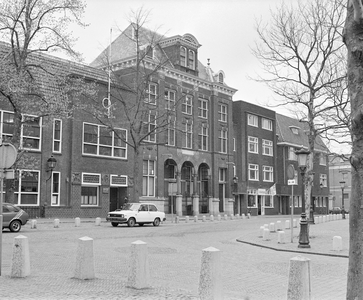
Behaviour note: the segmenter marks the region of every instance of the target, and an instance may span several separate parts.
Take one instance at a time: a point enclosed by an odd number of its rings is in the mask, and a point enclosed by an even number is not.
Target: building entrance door
[[[113,211],[117,209],[121,209],[125,202],[127,194],[127,188],[125,187],[111,187],[110,190],[110,211]]]

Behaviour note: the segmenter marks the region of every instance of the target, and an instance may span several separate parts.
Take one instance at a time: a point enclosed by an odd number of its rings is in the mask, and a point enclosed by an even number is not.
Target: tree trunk
[[[349,219],[349,229],[350,233],[349,244],[349,260],[347,290],[347,295],[346,299],[350,300],[363,299],[363,254],[362,250],[363,242],[363,213],[362,209],[363,185],[363,91],[363,25],[361,16],[357,23],[354,19],[354,11],[353,6],[348,5],[347,17],[345,25],[344,36],[344,41],[347,47],[348,53],[348,79],[349,95],[351,103],[352,133],[352,149],[351,160],[352,168],[351,172],[352,180],[352,188]]]

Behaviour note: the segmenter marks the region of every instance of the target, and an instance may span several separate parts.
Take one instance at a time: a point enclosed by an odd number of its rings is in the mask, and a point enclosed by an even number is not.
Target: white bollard
[[[239,219],[240,215],[239,217],[239,214],[237,214],[235,215],[236,219]]]
[[[60,220],[58,219],[54,219],[54,228],[59,228]]]
[[[149,287],[149,281],[150,277],[149,268],[148,256],[147,243],[140,240],[131,243],[131,255],[129,267],[129,273],[128,277],[127,286],[137,289],[143,289]]]
[[[270,223],[269,226],[269,231],[271,232],[275,232],[275,223]]]
[[[263,233],[265,228],[264,226],[260,226],[259,233],[259,237],[263,237]]]
[[[269,229],[265,228],[264,227],[263,234],[263,240],[265,241],[269,240],[269,237],[270,233]]]
[[[310,300],[311,298],[310,270],[310,259],[299,256],[290,259],[289,273],[288,286],[287,296],[287,300]]]
[[[218,221],[221,221],[221,215],[219,213],[217,217]]]
[[[221,262],[221,251],[213,247],[210,247],[202,250],[202,255],[200,276],[198,293],[201,300],[210,300],[214,299],[217,300],[223,298],[222,293],[221,275],[222,271]]]
[[[338,236],[334,236],[333,239],[333,251],[341,251],[342,249],[342,237]]]
[[[318,216],[314,216],[314,222],[315,224],[319,224],[319,217]]]
[[[94,262],[93,239],[86,236],[78,239],[78,245],[77,249],[75,269],[74,274],[74,278],[79,279],[85,280],[94,279],[95,275],[94,266],[95,266]]]
[[[189,216],[186,216],[185,218],[185,222],[188,223],[189,221]]]
[[[290,229],[290,220],[286,220],[285,223],[285,229]]]
[[[297,220],[295,219],[293,219],[293,227],[296,228],[297,226]]]
[[[202,222],[206,222],[206,216],[204,214],[202,217]]]
[[[98,216],[95,220],[95,226],[100,226],[101,224],[101,218],[99,217]]]
[[[276,229],[277,231],[281,231],[282,230],[282,226],[281,221],[277,221],[276,224]]]
[[[322,216],[323,220],[323,223],[327,222],[326,221],[326,216]]]
[[[31,224],[30,222],[31,226],[31,229],[36,229],[37,227],[37,220],[31,220]]]
[[[319,223],[323,223],[323,216],[319,216]]]
[[[196,214],[194,217],[194,222],[198,222],[198,216]]]
[[[228,215],[226,214],[224,214],[224,220],[228,220]]]
[[[244,213],[242,213],[242,219],[245,219],[246,217]]]
[[[177,215],[175,218],[175,223],[179,223],[180,219],[179,215],[178,217]]]
[[[14,238],[12,257],[11,266],[11,277],[21,278],[26,277],[30,275],[30,260],[29,249],[28,238],[22,235],[20,235]]]
[[[210,221],[213,222],[214,220],[214,216],[212,215],[210,215]]]
[[[76,217],[75,220],[75,227],[80,227],[81,221],[79,217]]]
[[[264,226],[267,230],[269,228],[269,224],[264,224]]]
[[[251,219],[251,214],[249,212],[247,215],[248,220],[250,217]]]
[[[285,243],[285,232],[283,231],[278,231],[278,235],[277,240],[278,243],[283,244]]]

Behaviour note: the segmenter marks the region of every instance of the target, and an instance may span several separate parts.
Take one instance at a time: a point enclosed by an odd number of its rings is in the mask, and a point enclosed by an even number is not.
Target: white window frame
[[[273,196],[269,195],[263,195],[261,196],[262,200],[261,198],[262,203],[264,203],[264,207],[267,208],[274,208],[274,205]],[[266,199],[269,198],[270,200],[270,204],[268,207],[266,204]]]
[[[262,118],[262,128],[267,130],[271,131],[273,130],[272,123],[273,125],[272,120],[264,118]]]
[[[114,130],[121,131],[125,132],[124,133],[125,138],[124,145],[122,146],[115,146],[115,141],[117,137],[116,133],[112,130],[112,145],[106,145],[100,144],[100,133],[101,127],[107,127],[105,126],[92,123],[84,122],[83,121],[82,142],[82,154],[87,156],[91,156],[104,157],[116,159],[127,159],[127,131],[126,129],[118,128],[114,128]],[[92,126],[97,127],[97,142],[85,142],[85,125],[89,125]],[[111,148],[111,155],[104,155],[100,154],[100,147],[107,147]],[[96,154],[92,153],[89,153],[85,152],[85,145],[94,146],[96,147]],[[126,154],[123,156],[115,156],[115,150],[118,150],[116,149],[122,149],[120,150]]]
[[[226,123],[228,119],[227,116],[228,118],[228,106],[225,104],[219,104],[218,107],[218,119],[221,123],[222,122]]]
[[[202,126],[200,128],[199,136],[199,140],[200,150],[203,151],[208,151],[209,135],[208,129],[208,125],[206,124],[202,124]],[[205,144],[204,142],[205,140]]]
[[[147,123],[145,123],[145,126],[147,126],[147,132],[149,133],[144,141],[154,143],[156,142],[156,131],[157,123],[156,121],[157,117],[155,112],[151,111],[149,111]]]
[[[248,164],[248,179],[251,181],[259,181],[259,165],[257,164]],[[250,176],[252,175],[252,171],[255,175],[256,176]]]
[[[288,157],[289,155],[288,159],[290,160],[297,161],[297,156],[295,150],[296,152],[295,147],[289,147],[288,151],[289,150],[288,154],[289,152]]]
[[[273,172],[273,167],[271,166],[263,166],[263,181],[266,182],[273,182],[274,175]]]
[[[55,153],[61,153],[62,151],[62,120],[60,119],[54,119],[53,122],[53,139],[52,152]],[[59,134],[59,138],[58,140],[55,136],[56,126],[56,122],[59,122],[59,129],[60,127]],[[59,143],[59,150],[56,150],[56,146],[55,148],[56,143]]]
[[[60,197],[61,173],[57,171],[53,171],[52,173],[51,182],[51,206],[60,206]],[[55,192],[54,189],[54,175],[57,174],[58,176],[58,192]],[[58,200],[54,203],[53,199],[54,199],[55,196],[57,199]]]
[[[248,136],[248,151],[249,153],[253,153],[257,154],[259,153],[258,150],[258,138],[256,137]]]
[[[17,201],[16,205],[21,206],[39,206],[40,188],[40,171],[36,170],[29,170],[23,169],[25,170],[19,170],[18,189],[19,190],[13,192],[17,195]],[[37,173],[38,179],[37,192],[33,192],[27,191],[29,192],[23,191],[21,191],[21,187],[23,179],[23,178],[22,174],[25,172],[33,173]],[[33,195],[37,195],[36,200],[37,198],[37,203],[35,204],[23,204],[21,203],[21,199],[22,195],[27,195],[25,194]]]
[[[185,129],[184,133],[185,135],[184,148],[192,149],[193,145],[193,122],[191,121],[189,121],[185,123]]]
[[[142,197],[155,197],[156,174],[156,164],[155,160],[143,160],[143,170]],[[145,174],[145,171],[144,164],[146,163],[147,165],[147,169]],[[151,169],[150,167],[152,162],[153,166]],[[151,180],[153,182],[150,184]]]
[[[263,139],[262,142],[262,154],[268,156],[273,156],[273,143],[272,141]]]
[[[111,174],[110,177],[110,186],[121,187],[127,187],[128,185],[128,176],[126,175],[121,175]],[[113,178],[124,178],[125,180],[125,184],[120,183],[120,184],[118,183],[114,183]]]
[[[181,46],[180,49],[180,65],[184,67],[188,66],[187,65],[187,49],[185,47]],[[182,53],[182,50],[184,50],[184,53]]]
[[[152,82],[148,83],[147,87],[145,90],[145,102],[150,104],[152,105],[156,105],[158,94],[158,85],[155,83],[150,83]]]
[[[175,117],[169,116],[169,121],[167,131],[167,145],[170,146],[175,146],[176,132],[175,123],[176,125]]]
[[[166,88],[164,92],[165,104],[165,109],[175,111],[176,92],[175,90],[167,89]]]
[[[23,150],[24,149],[31,151],[41,151],[42,133],[42,117],[38,117],[34,115],[23,114],[22,116],[21,135],[21,139],[20,143]],[[24,129],[25,123],[24,119],[28,117],[31,118],[39,119],[38,125],[39,123],[39,137],[31,136],[25,136],[24,133]],[[40,141],[39,142],[39,147],[37,148],[32,148],[24,146],[24,142],[26,139],[27,138]]]
[[[227,132],[226,128],[222,128],[219,132],[220,148],[220,153],[227,153],[228,149],[228,130]]]
[[[96,198],[96,204],[82,204],[82,193],[81,196],[81,206],[84,207],[98,207],[100,202],[100,194],[101,178],[101,174],[97,173],[92,173],[82,172],[81,183],[81,190],[83,186],[84,187],[91,187],[96,188],[97,193]],[[86,182],[84,179],[85,175],[86,177],[88,175],[92,175],[90,176],[98,177],[98,182]]]
[[[199,98],[201,99],[198,99],[198,105],[199,103],[198,111],[198,115],[200,118],[207,119],[208,117],[208,100]]]
[[[183,96],[182,103],[182,113],[189,115],[192,115],[193,105],[193,96],[188,94],[186,94]]]
[[[195,70],[195,52],[193,50],[189,50],[188,53],[188,68],[194,70]]]
[[[247,114],[248,124],[249,126],[258,127],[258,116],[251,114]]]

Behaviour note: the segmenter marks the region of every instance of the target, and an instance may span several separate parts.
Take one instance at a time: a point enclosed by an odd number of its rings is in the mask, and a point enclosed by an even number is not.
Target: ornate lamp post
[[[302,178],[302,210],[300,224],[299,244],[298,247],[301,248],[310,248],[309,242],[308,227],[308,223],[306,218],[305,207],[305,197],[304,180],[306,171],[308,154],[309,156],[310,152],[310,151],[302,149],[299,150],[295,152],[297,156],[298,160],[298,166],[299,166]]]
[[[345,215],[344,202],[344,195],[345,181],[340,181],[340,183],[342,191],[342,218],[345,219]]]

